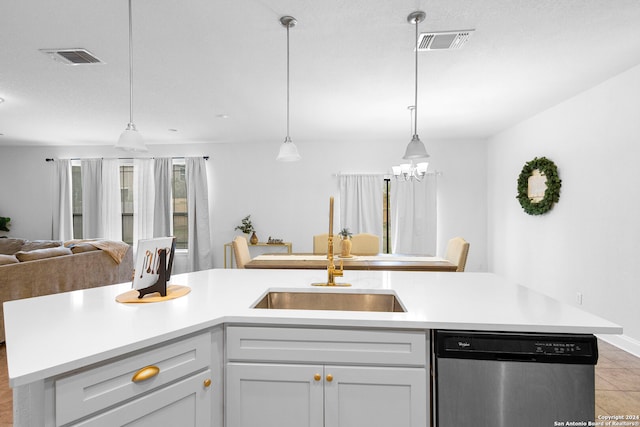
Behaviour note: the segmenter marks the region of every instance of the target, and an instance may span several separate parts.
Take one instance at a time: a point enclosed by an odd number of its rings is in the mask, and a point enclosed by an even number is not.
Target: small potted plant
[[[235,227],[235,230],[239,230],[243,232],[243,233],[247,235],[252,234],[249,240],[251,244],[258,244],[258,238],[255,233],[255,230],[250,219],[251,214],[247,216],[241,220],[241,225]]]
[[[352,243],[350,239],[352,235],[348,228],[342,228],[338,234],[341,239],[341,253],[340,257],[346,258],[351,257],[350,250],[351,252]]]
[[[8,226],[11,220],[10,218],[6,217],[0,217],[0,231],[10,232],[8,231],[10,231]]]

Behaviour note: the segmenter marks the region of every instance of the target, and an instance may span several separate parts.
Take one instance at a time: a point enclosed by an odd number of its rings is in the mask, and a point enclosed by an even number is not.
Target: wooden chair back
[[[446,251],[445,258],[450,262],[457,266],[456,272],[464,272],[466,265],[467,258],[470,244],[461,237],[456,237],[449,240]]]
[[[351,236],[352,244],[351,253],[354,255],[377,255],[380,251],[380,240],[379,236],[373,234],[367,233],[361,233]]]
[[[247,239],[243,236],[236,236],[232,242],[233,249],[237,268],[241,269],[245,268],[245,264],[251,260],[251,256],[249,251]]]

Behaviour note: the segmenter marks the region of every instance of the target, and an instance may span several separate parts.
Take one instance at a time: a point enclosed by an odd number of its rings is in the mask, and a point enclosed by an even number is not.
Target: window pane
[[[122,237],[123,241],[131,245],[133,244],[133,215],[134,211],[133,194],[133,165],[120,165],[120,172],[121,196],[122,228]]]
[[[73,224],[73,238],[78,239],[82,239],[83,236],[82,231],[82,191],[81,168],[79,165],[72,165],[72,202]]]
[[[187,247],[188,236],[187,213],[187,190],[185,172],[185,166],[186,165],[174,162],[173,167],[172,185],[173,187],[173,225],[174,235],[176,238],[176,248],[181,249],[186,249]]]

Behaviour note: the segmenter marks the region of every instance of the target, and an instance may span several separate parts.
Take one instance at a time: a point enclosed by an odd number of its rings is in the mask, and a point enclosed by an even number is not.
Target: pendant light
[[[392,172],[397,181],[416,181],[420,182],[425,177],[428,167],[428,162],[418,162],[416,165],[412,159],[409,163],[405,163],[398,165],[392,167]],[[408,108],[410,112],[411,124],[411,129],[413,132],[413,123],[415,106],[409,106]]]
[[[417,120],[418,104],[417,100],[418,96],[418,24],[425,20],[426,14],[421,11],[415,11],[408,15],[407,20],[410,24],[415,24],[415,85],[413,113],[414,115],[414,126],[412,139],[408,145],[403,159],[409,160],[429,157],[429,156],[423,143],[419,138],[417,131]]]
[[[133,54],[132,31],[132,0],[128,0],[129,14],[129,122],[126,129],[122,132],[116,145],[116,147],[127,151],[148,151],[141,134],[137,130],[135,125],[133,122]]]
[[[287,135],[280,148],[276,161],[291,162],[300,160],[301,158],[295,145],[292,141],[289,134],[289,110],[290,112],[289,88],[289,29],[295,26],[297,23],[296,19],[290,16],[284,16],[280,18],[281,24],[286,27],[287,33],[287,114]]]

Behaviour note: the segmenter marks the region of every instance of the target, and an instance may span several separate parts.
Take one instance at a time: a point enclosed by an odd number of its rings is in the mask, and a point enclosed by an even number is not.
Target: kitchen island
[[[484,331],[598,334],[620,334],[622,327],[489,273],[461,273],[346,271],[340,281],[353,284],[348,288],[315,288],[309,284],[326,281],[326,272],[315,270],[239,270],[217,269],[172,276],[171,283],[190,287],[192,292],[178,299],[152,304],[119,304],[114,299],[131,288],[129,283],[6,303],[4,307],[10,384],[14,391],[14,414],[16,425],[116,425],[150,416],[168,420],[177,413],[183,426],[190,423],[184,418],[185,408],[192,408],[194,425],[223,426],[252,425],[250,420],[239,420],[245,405],[252,404],[256,393],[302,399],[325,393],[326,404],[334,398],[326,391],[338,382],[338,373],[345,369],[348,377],[364,372],[377,375],[375,384],[383,384],[387,375],[406,377],[410,398],[423,402],[417,410],[412,403],[407,425],[428,425],[430,331],[438,329]],[[376,312],[308,310],[275,310],[251,308],[270,290],[302,290],[309,292],[379,293],[396,295],[405,312]],[[270,373],[285,376],[305,369],[313,378],[305,385],[290,378],[286,384],[298,384],[310,394],[302,396],[295,388],[252,388],[249,395],[242,395],[244,384],[271,384],[260,367],[266,365]],[[302,416],[315,420],[330,420],[336,414],[306,401]],[[160,359],[159,375],[148,380],[142,368]],[[131,382],[132,374],[143,376],[141,382]],[[422,378],[415,384],[411,383],[418,372]],[[282,347],[283,343],[295,343],[294,348]],[[279,402],[272,402],[276,416]]]

